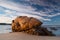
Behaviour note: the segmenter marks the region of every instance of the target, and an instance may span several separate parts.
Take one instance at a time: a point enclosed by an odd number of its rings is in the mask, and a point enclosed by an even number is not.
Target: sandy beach
[[[55,37],[51,36],[53,37],[49,36],[40,36],[32,35],[20,32],[12,32],[14,33],[10,33],[0,34],[0,40],[60,40],[60,37]]]

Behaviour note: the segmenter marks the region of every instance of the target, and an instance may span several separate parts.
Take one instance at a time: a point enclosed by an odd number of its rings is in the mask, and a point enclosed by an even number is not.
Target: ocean
[[[8,33],[12,32],[12,26],[10,25],[0,25],[0,34],[3,33]],[[60,27],[55,26],[55,27],[50,26],[46,27],[48,26],[45,27],[50,31],[53,31],[51,32],[57,36],[60,36]]]
[[[0,25],[0,33],[8,33],[12,32],[11,25]]]

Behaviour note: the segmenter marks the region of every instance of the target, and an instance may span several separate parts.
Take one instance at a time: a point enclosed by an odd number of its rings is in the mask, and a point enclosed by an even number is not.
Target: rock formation
[[[50,33],[46,28],[41,27],[42,23],[42,22],[36,19],[36,18],[24,16],[20,16],[16,18],[16,19],[12,21],[12,31],[15,32],[23,32],[35,35],[47,35],[52,36],[53,35],[51,31]]]

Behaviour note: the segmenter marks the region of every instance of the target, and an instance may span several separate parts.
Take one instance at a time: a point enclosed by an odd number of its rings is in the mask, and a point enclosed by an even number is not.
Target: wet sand
[[[60,37],[47,36],[40,36],[32,35],[20,32],[12,32],[14,33],[10,33],[0,34],[0,40],[60,40]]]

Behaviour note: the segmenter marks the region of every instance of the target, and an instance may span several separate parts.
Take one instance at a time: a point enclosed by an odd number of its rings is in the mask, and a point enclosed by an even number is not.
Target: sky
[[[43,25],[60,25],[60,0],[0,0],[0,23],[12,23],[10,22],[18,16],[25,16],[37,18],[39,20],[43,22]]]

